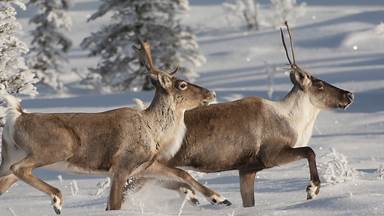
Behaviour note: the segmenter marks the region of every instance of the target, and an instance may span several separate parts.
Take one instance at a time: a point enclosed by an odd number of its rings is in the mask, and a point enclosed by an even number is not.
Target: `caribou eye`
[[[185,82],[180,82],[178,85],[178,89],[181,90],[186,90],[187,89],[187,85],[189,85]]]

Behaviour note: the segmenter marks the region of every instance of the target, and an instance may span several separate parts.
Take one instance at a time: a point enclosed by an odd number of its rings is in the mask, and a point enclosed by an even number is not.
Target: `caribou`
[[[254,194],[254,183],[257,172],[270,168],[306,158],[309,164],[310,182],[306,189],[308,200],[319,194],[320,186],[320,181],[316,165],[316,156],[312,148],[307,146],[317,117],[322,110],[340,108],[346,109],[352,103],[354,98],[351,92],[336,87],[314,76],[300,67],[296,63],[292,41],[292,37],[287,23],[285,23],[289,35],[292,60],[292,62],[285,41],[284,32],[280,29],[282,41],[289,64],[290,76],[293,87],[285,97],[277,102],[258,97],[249,97],[231,102],[215,104],[190,110],[185,113],[185,122],[187,130],[181,147],[172,159],[160,161],[172,167],[186,167],[197,171],[209,173],[231,170],[238,170],[240,178],[240,191],[244,207],[251,207],[255,205]],[[195,205],[198,201],[192,188],[183,182],[169,181],[161,181],[160,184],[164,187],[189,194],[191,202]],[[128,188],[139,190],[149,178],[138,178],[131,182]]]
[[[107,210],[120,210],[123,199],[123,189],[128,177],[135,175],[155,175],[184,181],[190,186],[202,191],[207,197],[226,203],[225,198],[201,185],[185,171],[158,163],[159,158],[168,159],[178,151],[185,133],[184,112],[193,108],[206,105],[215,98],[214,92],[175,77],[176,68],[173,72],[168,73],[155,67],[153,63],[149,42],[140,41],[140,46],[134,46],[148,72],[156,89],[154,97],[149,107],[144,110],[137,110],[126,107],[99,113],[29,113],[25,112],[16,98],[10,95],[2,95],[7,104],[5,119],[5,124],[2,135],[2,144],[0,172],[0,193],[4,193],[19,179],[33,187],[47,194],[52,200],[52,205],[55,212],[60,215],[63,204],[63,196],[59,190],[33,175],[32,170],[41,167],[49,167],[57,170],[92,175],[104,175],[112,177],[112,181]]]

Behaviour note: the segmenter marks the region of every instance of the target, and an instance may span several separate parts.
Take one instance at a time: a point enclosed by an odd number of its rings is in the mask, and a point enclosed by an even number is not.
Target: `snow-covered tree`
[[[376,172],[378,176],[377,175],[378,179],[383,180],[384,180],[384,164],[381,164],[377,170]]]
[[[285,21],[287,21],[291,24],[295,23],[297,18],[303,16],[305,13],[305,9],[306,3],[304,2],[300,4],[297,3],[296,0],[271,0],[271,10],[270,15],[267,20],[269,21],[271,25],[277,28],[281,27]]]
[[[25,10],[25,5],[23,1],[17,0],[8,0],[6,1],[0,1],[0,91],[9,93],[10,94],[18,94],[35,95],[37,92],[34,85],[37,81],[35,75],[27,66],[25,62],[25,54],[29,51],[25,43],[18,39],[16,34],[19,29],[21,29],[21,25],[16,20],[16,11],[14,7],[16,5]]]
[[[227,0],[227,1],[223,3],[223,7],[228,20],[231,19],[227,16],[232,15],[233,15],[241,19],[246,25],[248,29],[253,29],[258,30],[260,26],[259,9],[259,5],[258,0]]]
[[[91,68],[88,76],[86,80],[95,85],[102,85],[113,91],[119,91],[127,89],[151,89],[152,85],[145,68],[140,63],[138,57],[131,48],[133,44],[137,42],[138,37],[150,42],[152,49],[154,63],[168,69],[180,64],[180,72],[190,79],[198,76],[193,68],[200,65],[206,60],[199,51],[194,35],[189,28],[181,24],[181,15],[185,14],[188,8],[188,0],[104,0],[98,11],[91,16],[88,20],[93,20],[105,15],[108,11],[112,13],[112,23],[104,27],[83,40],[82,47],[90,50],[90,56],[99,56],[102,58],[95,68]]]
[[[40,82],[51,87],[56,90],[62,90],[63,86],[59,75],[66,71],[63,66],[68,60],[66,54],[72,44],[71,40],[65,36],[64,32],[70,29],[72,23],[70,18],[67,13],[69,0],[31,0],[30,3],[38,8],[38,14],[37,14],[31,18],[30,23],[36,24],[36,28],[31,32],[33,37],[31,43],[31,47],[28,60],[28,64],[37,74],[40,79]]]

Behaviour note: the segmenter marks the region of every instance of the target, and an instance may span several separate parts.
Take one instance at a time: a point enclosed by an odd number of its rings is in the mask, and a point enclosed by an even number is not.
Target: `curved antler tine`
[[[133,44],[132,47],[136,52],[139,52],[140,51],[140,47],[135,44]]]
[[[144,65],[149,72],[150,68],[143,55],[141,45],[134,44],[133,46],[132,44],[132,47],[136,53],[139,57],[139,61],[140,61],[142,65]]]
[[[293,45],[291,32],[289,26],[288,27],[288,23],[289,22],[285,21],[285,25],[287,29],[290,41],[291,51],[293,62],[294,65],[296,65],[295,57],[294,53],[294,49]]]
[[[286,55],[287,58],[289,63],[291,66],[292,68],[293,66],[293,65],[289,56],[289,55],[285,41],[284,34],[282,28],[280,28],[281,36],[282,41]]]
[[[151,48],[149,42],[145,41],[142,45],[144,53],[144,54],[149,65],[151,69],[151,72],[157,71],[153,64],[152,56],[151,52]]]
[[[137,36],[137,40],[140,45],[142,46],[144,42],[143,41],[141,37],[139,36]]]
[[[149,72],[153,74],[158,74],[159,72],[159,70],[158,70],[154,67],[151,53],[151,49],[150,45],[147,41],[143,41],[140,37],[137,38],[139,45],[140,43],[140,47],[138,47],[134,45],[133,48],[138,52],[139,56],[139,57],[142,62],[146,67],[148,71]]]
[[[169,74],[173,76],[174,76],[179,69],[179,65],[175,65],[177,66],[172,70],[171,71]]]
[[[139,55],[140,53],[140,49],[141,51],[142,42],[141,44],[142,40],[138,37],[137,36],[137,41],[139,45],[135,44],[132,45],[132,47]]]

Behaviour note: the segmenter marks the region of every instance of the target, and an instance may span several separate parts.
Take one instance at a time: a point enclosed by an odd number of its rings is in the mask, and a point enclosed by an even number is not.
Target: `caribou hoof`
[[[309,200],[315,198],[319,193],[320,187],[320,183],[316,183],[316,184],[311,181],[309,185],[308,185],[306,189],[307,195],[307,200]]]
[[[56,214],[59,215],[61,214],[61,209],[57,208],[59,207],[53,206],[53,208]]]
[[[191,205],[196,206],[198,206],[200,203],[198,199],[196,198],[190,198],[189,201],[191,204]]]
[[[210,203],[213,205],[221,205],[230,206],[232,203],[225,198],[219,195],[214,195],[210,197]]]
[[[221,204],[227,206],[229,206],[233,204],[228,200],[226,199],[222,202],[218,204]]]
[[[53,208],[56,214],[59,215],[61,214],[61,211],[62,207],[60,203],[60,199],[56,196],[53,196],[52,203]]]

